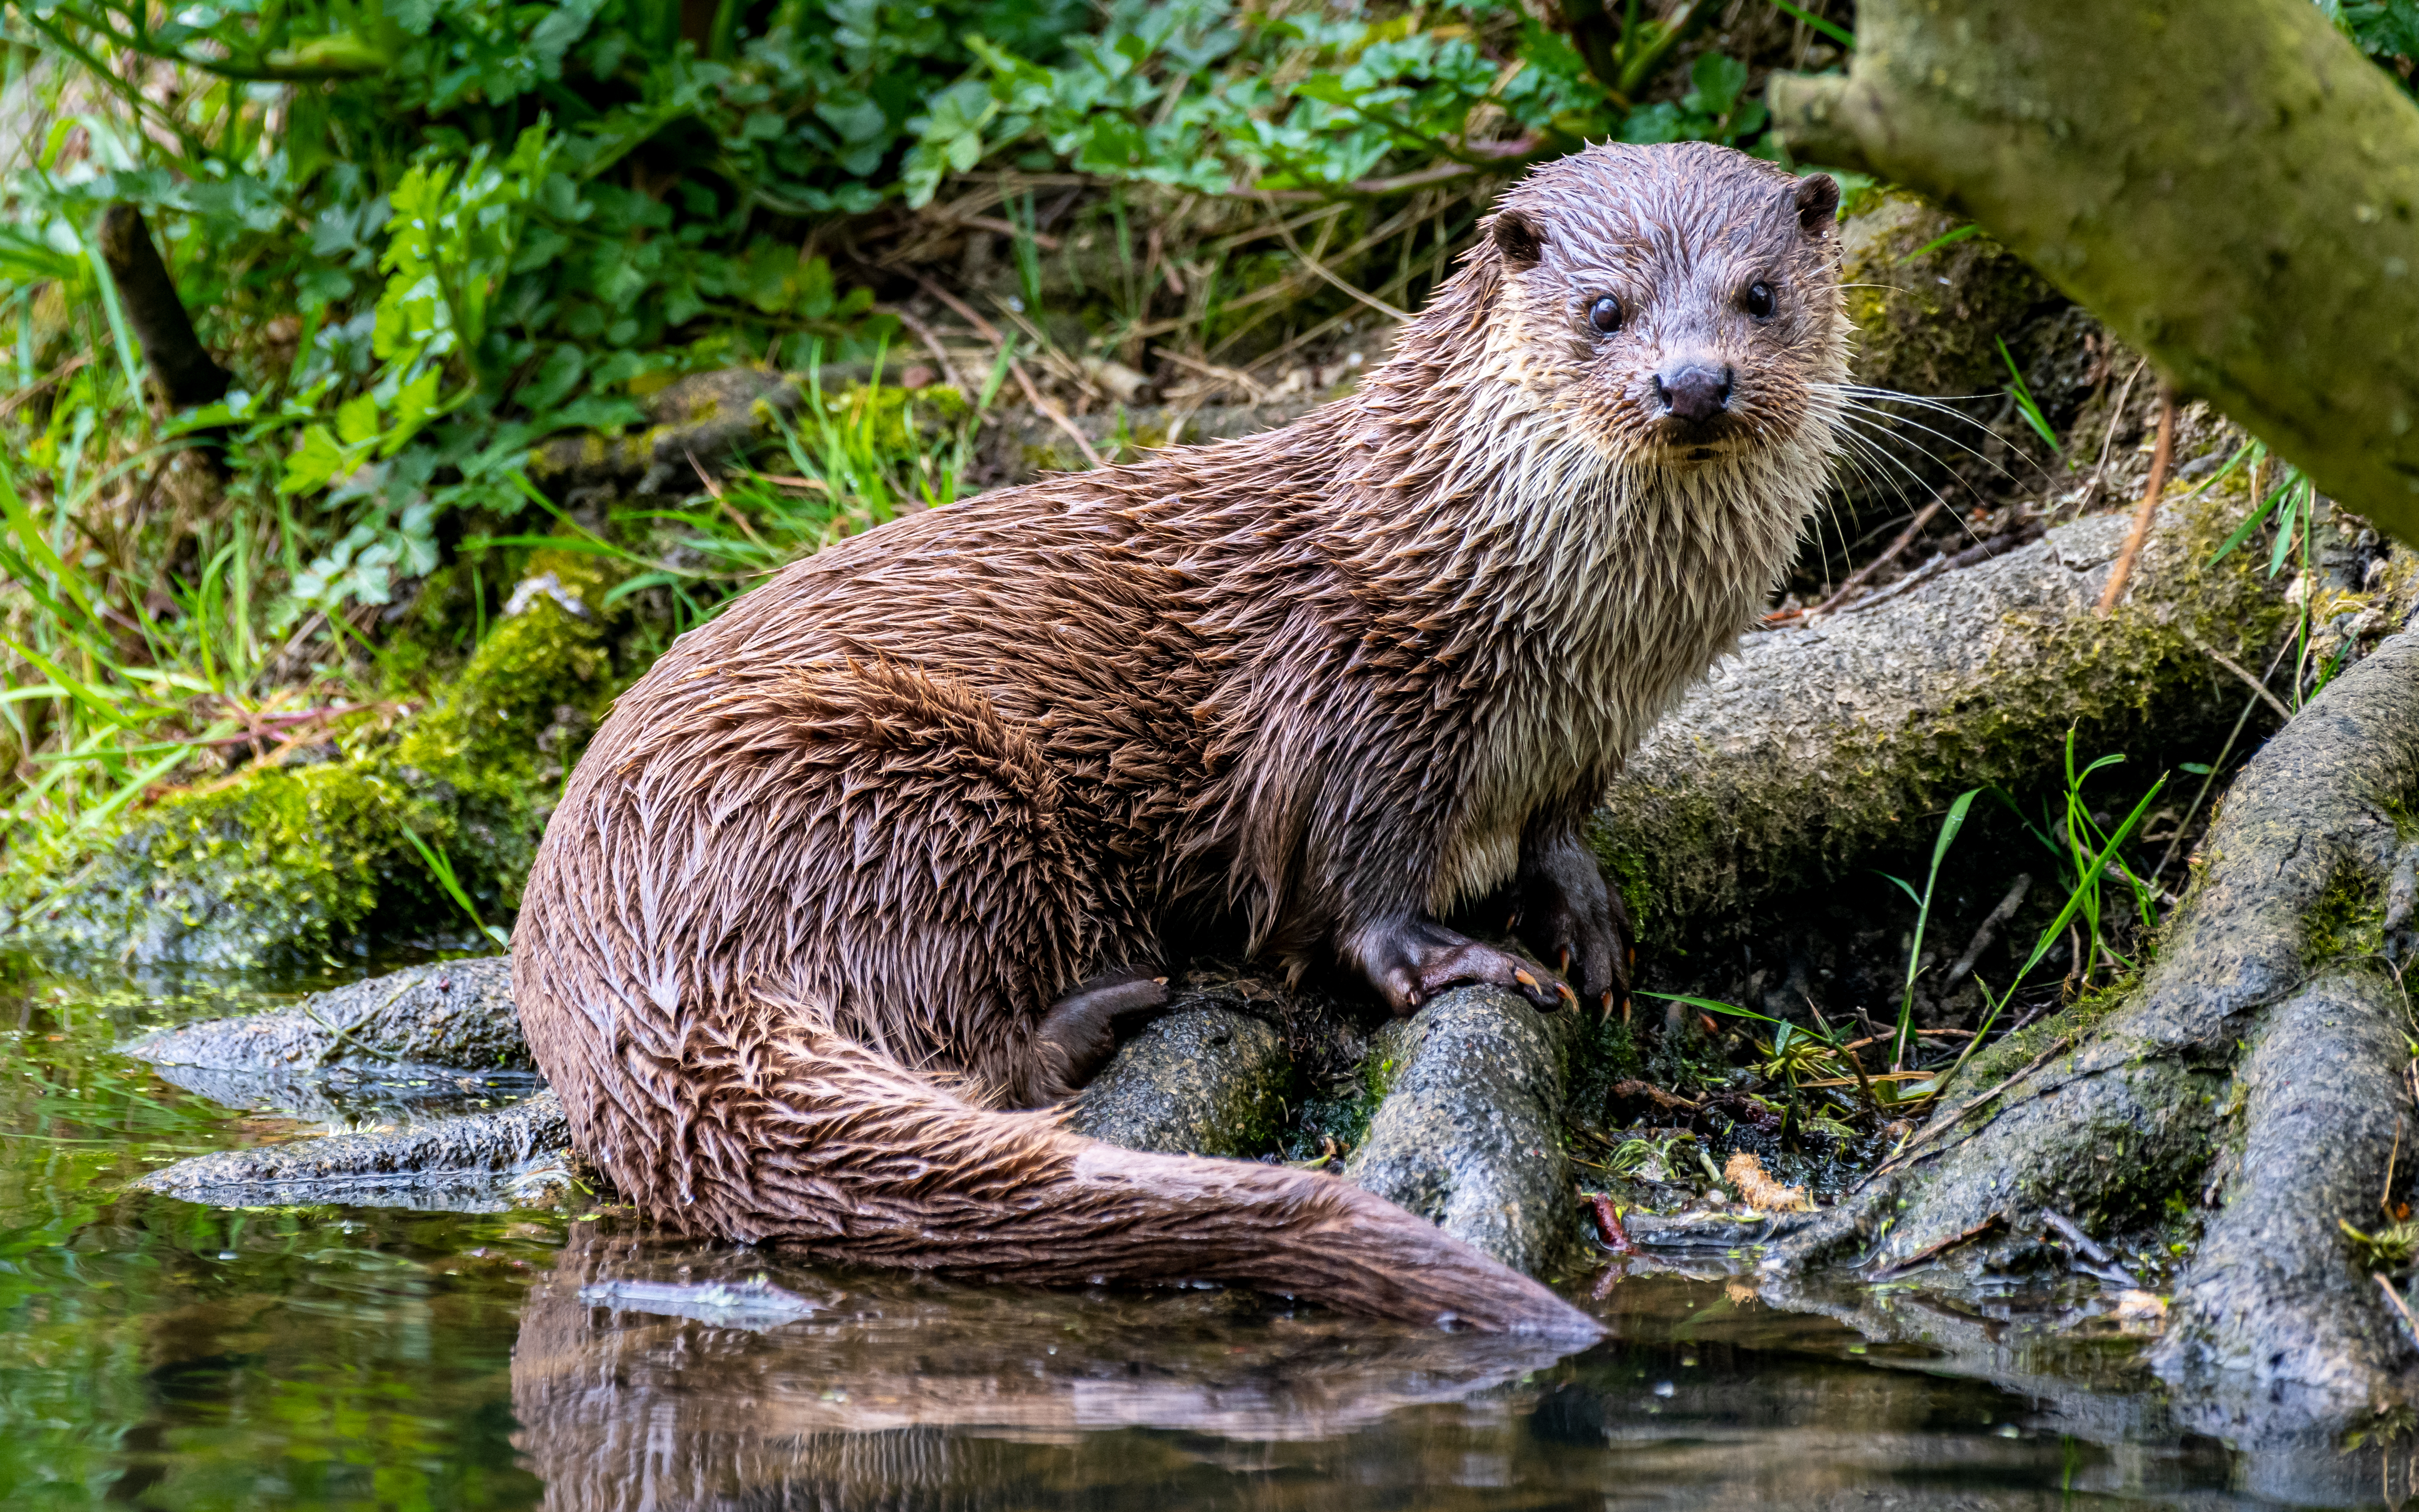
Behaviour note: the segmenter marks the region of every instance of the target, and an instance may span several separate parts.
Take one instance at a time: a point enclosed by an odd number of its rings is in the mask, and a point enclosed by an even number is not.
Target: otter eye
[[[1619,301],[1614,296],[1605,295],[1595,301],[1589,311],[1589,321],[1599,332],[1610,333],[1618,330],[1622,322],[1623,315]]]
[[[1776,308],[1775,293],[1767,284],[1760,281],[1751,285],[1746,292],[1743,302],[1746,310],[1753,318],[1762,319],[1771,317]]]

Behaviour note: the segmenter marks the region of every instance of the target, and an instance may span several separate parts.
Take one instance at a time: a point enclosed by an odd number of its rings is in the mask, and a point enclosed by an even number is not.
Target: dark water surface
[[[2400,1459],[2329,1447],[2264,1457],[2177,1432],[2127,1341],[2077,1339],[2039,1326],[2071,1303],[1951,1304],[1868,1289],[1776,1310],[1718,1256],[1700,1274],[1621,1278],[1592,1302],[1614,1336],[1567,1360],[1513,1342],[1364,1325],[1230,1292],[1042,1294],[781,1264],[751,1252],[645,1240],[592,1212],[498,1216],[329,1207],[219,1211],[119,1191],[128,1180],[179,1156],[292,1135],[339,1118],[410,1117],[370,1099],[302,1108],[312,1121],[243,1112],[178,1089],[109,1047],[140,1028],[259,1005],[262,995],[102,988],[17,970],[0,982],[0,1499],[7,1506],[316,1507],[1280,1509],[1438,1508],[2231,1506],[2380,1503],[2405,1484]],[[670,1313],[639,1283],[744,1282],[763,1274],[813,1305],[786,1322]]]

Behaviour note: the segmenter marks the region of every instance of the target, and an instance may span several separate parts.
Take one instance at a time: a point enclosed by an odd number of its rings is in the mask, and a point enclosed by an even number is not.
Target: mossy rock
[[[307,962],[361,935],[463,930],[469,922],[438,885],[405,832],[445,854],[473,899],[490,920],[515,905],[570,749],[544,750],[541,736],[570,710],[577,729],[590,728],[619,687],[600,604],[614,574],[597,557],[545,549],[532,558],[529,581],[548,585],[496,626],[455,681],[393,742],[361,745],[327,761],[257,770],[224,787],[189,789],[92,832],[67,828],[18,850],[0,887],[0,928],[13,942],[51,956],[105,956],[131,964],[270,967]]]
[[[1857,332],[1854,367],[1859,382],[1912,394],[1940,396],[1998,391],[2008,384],[2008,372],[1997,345],[2002,338],[2014,345],[2017,332],[2036,316],[2063,311],[2070,302],[2026,263],[1983,235],[1972,234],[1949,241],[1965,224],[1904,192],[1890,192],[1843,224],[1841,237],[1843,299]]]

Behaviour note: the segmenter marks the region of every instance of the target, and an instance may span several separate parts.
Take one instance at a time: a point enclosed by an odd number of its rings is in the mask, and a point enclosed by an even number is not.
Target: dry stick
[[[2140,1289],[2140,1281],[2117,1259],[2113,1252],[2090,1238],[2072,1218],[2055,1210],[2043,1209],[2041,1214],[2044,1222],[2055,1230],[2091,1266],[2100,1268],[2094,1272],[2080,1264],[2076,1267],[2105,1280],[2114,1280],[2132,1289]]]
[[[2389,1304],[2409,1329],[2414,1343],[2419,1343],[2419,1319],[2414,1319],[2411,1309],[2385,1275],[2380,1273],[2372,1273],[2372,1278],[2380,1285]]]
[[[1040,250],[1056,252],[1064,245],[1056,237],[1040,231],[1022,228],[1001,218],[978,214],[948,214],[941,218],[955,225],[1014,238],[1027,238]]]
[[[2398,1147],[2403,1126],[2401,1118],[2397,1115],[2395,1137],[2390,1153],[2383,1189],[2380,1196],[2380,1210],[2390,1222],[2395,1218],[2391,1201],[2394,1175],[2398,1153]]]
[[[1931,1126],[1913,1136],[1872,1174],[1876,1176],[1900,1167],[1918,1147],[1937,1137],[1980,1107],[2032,1073],[2068,1047],[2071,1040],[2063,1035],[2024,1068],[1964,1104],[1936,1119]]]
[[[2177,410],[2174,384],[2162,378],[2159,386],[2160,409],[2152,465],[2143,497],[2137,506],[2130,531],[2098,606],[2098,614],[2104,619],[2111,613],[2123,594],[2141,547],[2146,539],[2160,501],[2172,456]]]
[[[1804,613],[1808,617],[1830,612],[1840,607],[1918,538],[1931,520],[1945,504],[1945,496],[1937,496],[1919,511],[1902,532],[1876,557],[1854,573],[1824,602]]]
[[[1332,271],[1316,258],[1303,251],[1290,230],[1284,228],[1280,220],[1281,236],[1286,246],[1301,263],[1317,277],[1360,302],[1399,323],[1409,323],[1412,317],[1410,314],[1361,289]]]
[[[1872,1273],[1870,1279],[1876,1282],[1887,1280],[1911,1270],[1957,1246],[1980,1237],[2005,1223],[2004,1214],[1993,1213],[1973,1227],[1924,1247],[1903,1259]]]
[[[2155,885],[2162,878],[2166,868],[2173,860],[2192,820],[2206,798],[2259,700],[2256,697],[2248,702],[2207,774],[2193,801],[2179,823],[2167,847],[2150,879]],[[2292,643],[2288,639],[2273,659],[2267,674],[2272,676]],[[2264,679],[2255,682],[2254,687],[2265,694]]]
[[[2258,699],[2268,703],[2281,718],[2290,720],[2292,712],[2266,687],[2264,680],[2256,677],[2237,662],[2186,632],[2188,640],[2225,669],[2234,674],[2256,693]]]
[[[1072,440],[1086,459],[1096,469],[1107,467],[1107,463],[1065,412],[1043,398],[1021,364],[1010,356],[1007,366],[1031,406]],[[927,292],[972,326],[981,336],[996,345],[1004,345],[1006,338],[998,329],[921,272],[913,272],[916,281]]]
[[[2131,389],[2148,363],[2148,358],[2139,361],[2120,388],[2111,413],[2092,475],[2079,496],[2078,514],[2096,500],[2103,481],[2116,431],[2123,420]]]
[[[89,350],[69,358],[46,375],[5,398],[0,398],[0,418],[4,418],[19,406],[92,361],[93,355]]]
[[[1466,149],[1494,161],[1483,162],[1443,162],[1424,169],[1390,177],[1359,179],[1343,186],[1344,191],[1356,195],[1377,196],[1440,183],[1469,175],[1501,172],[1519,166],[1522,161],[1537,152],[1544,139],[1534,134],[1503,141],[1465,145]],[[1264,198],[1284,203],[1309,203],[1326,200],[1333,191],[1258,191]]]
[[[957,371],[945,347],[930,326],[904,309],[893,306],[884,308],[883,312],[890,315],[919,339],[935,360],[944,380],[971,400],[977,392],[967,386],[963,376]]]
[[[1155,349],[1161,358],[1237,389],[1254,403],[1266,402],[1269,392],[1246,373],[1237,369],[1197,360],[1163,346]]]

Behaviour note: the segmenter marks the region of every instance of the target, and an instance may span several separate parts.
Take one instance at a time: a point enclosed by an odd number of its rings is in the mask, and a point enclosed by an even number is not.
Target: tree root
[[[2072,1214],[2100,1235],[2156,1233],[2200,1214],[2204,1238],[2182,1279],[2155,1368],[2202,1404],[2213,1429],[2237,1440],[2340,1427],[2413,1400],[2419,1357],[2370,1278],[2372,1267],[2339,1225],[2378,1227],[2397,1125],[2407,1125],[2408,1001],[2385,955],[2388,890],[2410,869],[2398,820],[2419,792],[2419,636],[2398,634],[2341,676],[2268,744],[2237,781],[2205,842],[2198,872],[2155,964],[2114,1007],[2087,1001],[1979,1057],[1963,1079],[1988,1088],[2063,1037],[2073,1046],[1835,1209],[1787,1237],[1767,1265],[1784,1274],[1844,1257],[1885,1270],[1999,1217],[2016,1238],[1985,1257],[2018,1263],[2044,1209]]]
[[[1347,1179],[1431,1221],[1502,1263],[1533,1275],[1547,1273],[1569,1252],[1576,1230],[1575,1188],[1561,1136],[1567,1048],[1579,1017],[1569,1010],[1544,1016],[1514,994],[1496,987],[1471,987],[1442,993],[1413,1018],[1388,1026],[1373,1038],[1369,1055],[1384,1079],[1385,1095],[1344,1172]]]
[[[1911,819],[1944,810],[1956,790],[1991,781],[2020,791],[2055,771],[2068,729],[2095,752],[2190,743],[2232,722],[2244,696],[2209,652],[2264,665],[2285,613],[2276,588],[2242,551],[2214,565],[2210,560],[2248,502],[2234,487],[2171,503],[2147,543],[2126,603],[2107,620],[2093,612],[2126,533],[2123,517],[2092,516],[1966,570],[1944,573],[1887,601],[1819,618],[1810,626],[1751,635],[1653,730],[1596,814],[1597,851],[1650,943],[1673,942],[1700,922],[1730,920],[1761,900],[1832,884],[1877,848],[1905,842]]]

